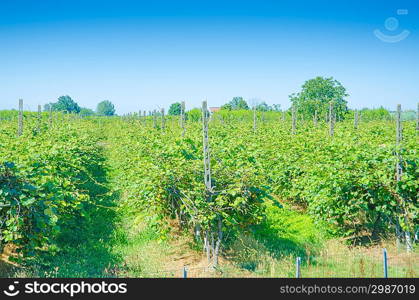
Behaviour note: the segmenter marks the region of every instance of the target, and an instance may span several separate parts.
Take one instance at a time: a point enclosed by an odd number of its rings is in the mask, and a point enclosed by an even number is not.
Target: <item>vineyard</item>
[[[55,276],[62,277],[127,276],[144,277],[163,268],[170,269],[172,261],[162,264],[162,255],[168,258],[182,240],[182,251],[210,267],[213,273],[235,276],[288,276],[289,262],[298,256],[303,258],[305,269],[310,267],[310,257],[320,257],[332,245],[348,259],[356,253],[368,261],[368,249],[389,243],[408,263],[399,262],[397,276],[417,277],[419,271],[417,245],[418,221],[418,130],[416,121],[397,122],[397,117],[384,120],[358,120],[358,116],[350,115],[340,121],[330,117],[303,120],[296,112],[282,112],[222,111],[210,114],[204,103],[202,111],[188,112],[179,116],[149,116],[134,114],[122,117],[79,117],[70,114],[25,112],[19,121],[17,111],[0,111],[0,249],[10,254],[2,258],[13,267],[0,267],[0,276]],[[337,276],[338,272],[327,274],[317,269],[311,276]],[[375,272],[363,276],[381,276]],[[353,264],[346,259],[342,264]]]

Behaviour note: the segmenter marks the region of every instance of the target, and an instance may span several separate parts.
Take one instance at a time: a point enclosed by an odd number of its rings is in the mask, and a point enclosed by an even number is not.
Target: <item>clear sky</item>
[[[19,97],[24,99],[26,109],[36,110],[36,105],[54,101],[61,95],[69,95],[82,106],[94,108],[99,101],[106,99],[114,103],[119,114],[134,111],[168,107],[172,102],[185,100],[188,108],[199,106],[203,99],[207,99],[210,106],[220,106],[236,96],[279,104],[284,108],[289,108],[288,94],[299,91],[304,81],[317,76],[332,76],[347,87],[349,106],[353,108],[384,106],[393,110],[398,102],[405,109],[415,109],[419,98],[419,1],[323,1],[278,1],[217,1],[160,1],[18,0],[0,0],[0,109],[17,108]]]

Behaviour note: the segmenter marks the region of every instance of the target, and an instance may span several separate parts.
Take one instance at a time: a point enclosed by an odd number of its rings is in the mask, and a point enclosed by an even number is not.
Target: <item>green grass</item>
[[[128,214],[124,214],[124,219],[119,225],[118,231],[120,236],[119,242],[114,245],[114,252],[123,258],[125,266],[125,271],[119,276],[130,277],[159,277],[158,273],[164,269],[165,258],[168,254],[171,248],[167,241],[160,240],[160,236],[152,227],[147,224],[147,218],[143,213],[136,216],[126,213]]]
[[[286,205],[282,207],[276,205],[271,202],[266,202],[266,218],[263,223],[255,227],[251,232],[240,234],[237,239],[231,246],[230,254],[233,260],[239,267],[255,273],[255,275],[267,275],[271,273],[269,266],[285,259],[293,259],[298,256],[305,257],[320,250],[321,246],[325,239],[321,234],[322,230],[314,224],[313,220],[307,215],[303,213],[295,211]]]
[[[315,224],[311,217],[286,205],[281,208],[271,203],[267,203],[266,221],[249,233],[241,234],[232,245],[229,253],[231,260],[238,269],[230,266],[221,267],[223,277],[295,277],[297,256],[301,258],[301,277],[383,277],[383,269],[382,248],[387,248],[388,256],[388,277],[417,277],[419,273],[419,267],[418,263],[419,252],[417,248],[410,254],[406,253],[404,249],[397,249],[394,242],[389,241],[376,245],[352,247],[346,244],[344,240],[333,238],[323,233],[327,231],[322,224]]]

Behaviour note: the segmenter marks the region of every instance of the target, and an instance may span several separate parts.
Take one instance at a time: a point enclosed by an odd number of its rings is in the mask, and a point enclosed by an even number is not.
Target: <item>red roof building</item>
[[[219,107],[209,107],[210,112],[212,113],[220,111],[221,108]]]

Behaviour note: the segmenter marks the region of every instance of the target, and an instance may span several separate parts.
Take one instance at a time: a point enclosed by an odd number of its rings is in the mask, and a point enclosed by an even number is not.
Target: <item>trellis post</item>
[[[402,164],[402,160],[400,152],[400,149],[403,138],[402,130],[401,113],[401,105],[399,104],[397,105],[396,122],[396,154],[397,158],[396,169],[396,181],[399,182],[401,181],[403,173]],[[406,245],[406,249],[409,253],[413,248],[409,228],[404,229],[404,234]],[[405,227],[409,226],[408,225],[408,220],[406,202],[402,197],[402,209],[404,217]],[[396,220],[396,226],[399,226],[398,222]],[[396,238],[399,239],[399,237]]]
[[[208,121],[207,102],[203,100],[202,105],[202,115],[203,137],[203,151],[204,173],[204,180],[207,198],[206,200],[209,201],[210,199],[210,195],[212,190],[211,183],[211,176],[210,155],[209,151],[208,128]],[[204,242],[205,244],[204,246],[206,250],[208,262],[210,262],[210,235],[208,229],[205,234]]]
[[[385,248],[383,248],[383,268],[384,278],[388,278],[388,267],[387,252]]]
[[[18,136],[21,136],[23,133],[23,99],[19,99],[19,104],[18,121]]]
[[[296,278],[301,278],[301,257],[297,257],[296,260]]]
[[[165,113],[164,108],[161,108],[161,126],[162,130],[165,130]]]
[[[52,111],[52,106],[50,103],[49,108],[49,125],[51,128],[53,120]]]
[[[296,134],[296,110],[294,104],[292,107],[292,134]]]
[[[157,119],[156,110],[153,110],[153,114],[152,112],[153,116],[153,127],[156,128],[157,128]]]

